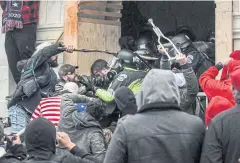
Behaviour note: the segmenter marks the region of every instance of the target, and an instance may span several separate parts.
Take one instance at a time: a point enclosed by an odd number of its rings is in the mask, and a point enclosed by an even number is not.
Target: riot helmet
[[[140,35],[135,42],[135,46],[137,50],[144,50],[148,51],[149,54],[147,55],[151,54],[149,55],[155,55],[153,54],[157,53],[157,47],[155,43],[151,34],[147,33]]]
[[[118,50],[117,57],[120,61],[120,63],[124,66],[128,66],[132,67],[134,64],[134,54],[131,50],[125,49],[121,49],[119,52]]]
[[[184,34],[179,34],[175,36],[170,40],[177,46],[175,47],[179,47],[180,49],[184,49],[191,45],[192,43],[192,42],[188,36]]]
[[[176,32],[177,36],[179,34],[183,34],[187,35],[192,42],[196,40],[196,36],[193,32],[191,28],[187,26],[182,26],[178,28]]]

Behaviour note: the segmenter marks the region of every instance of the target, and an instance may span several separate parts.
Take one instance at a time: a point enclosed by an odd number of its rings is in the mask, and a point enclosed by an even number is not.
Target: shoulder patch
[[[123,81],[128,77],[126,74],[122,74],[118,76],[117,80],[122,82]]]
[[[194,58],[192,55],[188,55],[187,57],[187,61],[190,65],[191,64]]]

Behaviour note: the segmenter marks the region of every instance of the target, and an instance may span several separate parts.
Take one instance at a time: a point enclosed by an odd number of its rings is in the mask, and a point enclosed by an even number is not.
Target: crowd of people
[[[240,100],[240,51],[235,51],[230,54],[229,58],[212,66],[200,75],[199,81],[186,55],[182,54],[175,59],[179,66],[173,66],[161,49],[160,68],[146,69],[140,69],[134,62],[136,56],[130,49],[123,49],[117,52],[119,70],[111,80],[108,74],[115,70],[109,66],[105,60],[96,60],[91,67],[91,76],[77,74],[78,66],[67,64],[61,66],[58,73],[59,79],[51,67],[51,58],[64,50],[71,53],[73,50],[72,46],[66,46],[59,44],[43,43],[37,47],[32,57],[23,63],[20,81],[9,103],[9,115],[11,122],[12,135],[4,135],[4,127],[1,125],[1,155],[0,162],[33,162],[40,161],[65,162],[69,161],[76,162],[102,162],[111,163],[134,162],[145,162],[184,163],[237,162],[239,157],[238,125],[240,121],[238,117]],[[206,94],[209,100],[209,104],[206,108],[205,115],[205,120],[195,115],[197,94],[199,90],[199,86]],[[215,79],[222,68],[222,75],[220,79]]]
[[[148,29],[141,31],[136,41],[130,36],[121,38],[119,42],[121,49],[117,52],[112,64],[107,63],[104,59],[95,60],[90,69],[91,75],[78,74],[77,70],[82,67],[69,64],[61,65],[57,75],[52,68],[58,67],[57,56],[61,52],[72,53],[74,47],[56,43],[45,42],[37,46],[29,45],[36,41],[34,30],[38,21],[38,11],[39,1],[4,1],[0,3],[4,11],[3,31],[6,35],[6,48],[10,69],[18,86],[14,93],[8,97],[8,106],[11,129],[11,135],[4,134],[4,125],[0,122],[0,163],[26,162],[33,163],[41,162],[50,163],[138,163],[142,162],[161,163],[237,163],[240,156],[240,129],[238,125],[240,121],[240,50],[232,52],[226,60],[219,62],[215,65],[204,52],[198,50],[188,33],[181,32],[171,37],[174,44],[179,45],[179,50],[182,54],[176,56],[175,60],[169,60],[166,50],[171,55],[176,55],[174,48],[168,46],[164,49],[158,49],[152,36],[152,31]],[[197,95],[200,90],[204,91],[208,99],[206,107]],[[18,19],[13,19],[9,13],[14,13],[22,16]],[[221,78],[217,78],[221,71]],[[204,116],[199,115],[200,110]],[[26,13],[27,8],[32,8]]]

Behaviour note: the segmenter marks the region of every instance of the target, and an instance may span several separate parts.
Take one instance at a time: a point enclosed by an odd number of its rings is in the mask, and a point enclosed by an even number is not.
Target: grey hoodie
[[[154,69],[149,72],[147,76],[143,81],[142,85],[141,90],[137,95],[136,102],[137,100],[137,105],[139,109],[140,112],[142,110],[141,109],[144,105],[157,103],[166,104],[174,104],[175,106],[179,106],[180,104],[180,97],[178,88],[175,77],[172,71],[168,70],[162,70]],[[159,80],[156,79],[156,76],[158,76]],[[163,78],[160,76],[164,76]]]

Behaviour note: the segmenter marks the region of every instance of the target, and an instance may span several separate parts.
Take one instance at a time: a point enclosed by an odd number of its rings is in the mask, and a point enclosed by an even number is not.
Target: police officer
[[[94,87],[93,84],[86,82],[86,87],[90,88],[91,89],[95,92],[95,95],[105,102],[110,102],[114,101],[114,93],[116,89],[122,86],[126,86],[127,87],[135,94],[137,94],[140,89],[142,81],[147,73],[146,71],[138,70],[135,69],[134,57],[134,53],[132,51],[125,49],[123,49],[118,52],[117,57],[119,60],[121,67],[122,65],[123,70],[115,76],[110,84],[109,88],[106,90]],[[116,108],[112,107],[113,108],[107,111],[108,113],[106,114],[111,114],[115,109]]]
[[[154,39],[152,35],[152,32],[144,32],[146,33],[141,33],[137,39],[136,38],[135,44],[135,48],[138,49],[134,52],[136,53],[143,59],[144,59],[147,64],[154,68],[160,68],[160,64],[161,52],[160,54],[157,48],[157,45],[155,44]],[[143,67],[143,64],[142,65]]]
[[[197,76],[199,78],[201,74],[205,71],[211,66],[213,65],[212,61],[210,60],[206,54],[200,51],[194,46],[192,41],[191,40],[187,35],[183,34],[179,34],[175,36],[171,39],[171,40],[181,52],[187,55],[188,62],[193,69]],[[175,51],[173,48],[169,51],[170,55],[174,55]],[[170,43],[167,43],[163,46],[168,48],[172,46]]]
[[[102,89],[97,89],[96,92],[96,96],[97,96],[104,101],[108,102],[113,100],[114,98],[114,93],[116,89],[122,86],[126,86],[127,87],[135,94],[137,94],[140,89],[141,83],[147,72],[140,70],[136,70],[134,65],[134,55],[132,51],[124,49],[123,49],[118,52],[117,58],[119,58],[120,62],[123,67],[123,71],[122,71],[115,76],[107,91]]]

